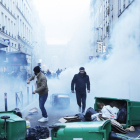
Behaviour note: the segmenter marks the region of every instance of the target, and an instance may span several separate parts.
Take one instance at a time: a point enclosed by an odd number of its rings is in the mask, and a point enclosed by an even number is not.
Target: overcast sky
[[[74,33],[78,27],[84,16],[89,16],[88,14],[89,10],[89,6],[90,0],[34,0],[35,5],[41,19],[46,28],[46,32],[47,42],[49,44],[64,44],[68,41],[72,39]]]

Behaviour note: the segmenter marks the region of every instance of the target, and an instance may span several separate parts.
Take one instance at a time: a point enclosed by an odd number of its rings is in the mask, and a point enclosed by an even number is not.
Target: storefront
[[[28,62],[30,55],[19,51],[15,51],[17,52],[8,52],[6,55],[6,56],[8,60],[7,70],[10,72],[15,72],[19,74],[23,73],[21,74],[23,74],[25,79],[27,79],[28,72],[28,68],[29,64]]]

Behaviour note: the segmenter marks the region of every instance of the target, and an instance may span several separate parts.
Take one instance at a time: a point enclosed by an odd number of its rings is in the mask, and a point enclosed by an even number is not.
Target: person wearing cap
[[[82,104],[82,111],[83,115],[85,113],[86,103],[86,90],[87,88],[87,92],[90,93],[90,83],[89,76],[86,74],[85,69],[86,68],[82,67],[79,69],[79,73],[74,75],[74,77],[71,83],[71,90],[73,94],[74,92],[74,85],[75,87],[77,101],[77,103],[79,107],[79,112],[81,112],[81,102]]]
[[[48,117],[47,112],[44,106],[48,96],[48,89],[46,76],[42,73],[39,66],[36,66],[33,70],[35,75],[34,75],[28,79],[27,84],[30,84],[30,81],[34,80],[35,82],[36,90],[32,92],[34,93],[32,94],[38,93],[39,95],[39,106],[42,113],[42,117],[39,121],[38,119],[39,122],[44,122],[48,121]]]

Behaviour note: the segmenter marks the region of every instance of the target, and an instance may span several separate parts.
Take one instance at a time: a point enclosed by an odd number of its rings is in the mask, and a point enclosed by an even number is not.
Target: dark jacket
[[[74,84],[75,86],[75,90],[79,92],[79,91],[83,92],[81,91],[86,91],[86,87],[88,91],[89,89],[90,91],[90,84],[89,77],[86,73],[86,72],[82,75],[79,73],[75,75],[71,83],[71,90],[74,91]]]
[[[51,75],[51,72],[49,71],[47,71],[47,76]]]

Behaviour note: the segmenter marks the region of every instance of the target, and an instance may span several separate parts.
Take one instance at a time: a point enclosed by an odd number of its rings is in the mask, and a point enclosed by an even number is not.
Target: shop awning
[[[9,52],[5,55],[7,55],[9,65],[14,65],[17,66],[15,65],[20,66],[27,66],[28,65],[26,55],[27,55],[31,56],[28,54],[20,51],[17,51],[13,52]]]

